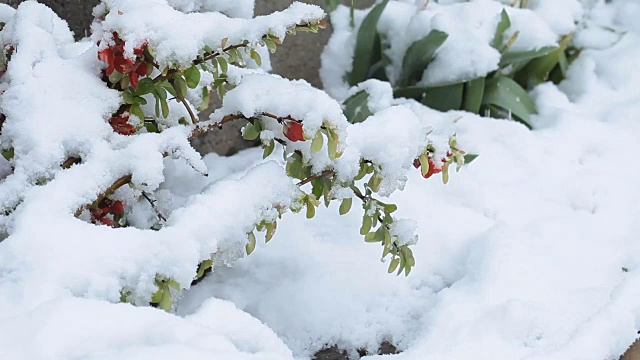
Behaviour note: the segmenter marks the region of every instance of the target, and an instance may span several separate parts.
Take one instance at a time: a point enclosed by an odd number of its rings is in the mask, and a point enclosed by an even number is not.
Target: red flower
[[[105,225],[112,227],[116,227],[116,223],[114,221],[107,218],[102,218],[97,220],[99,221],[99,222]]]
[[[288,139],[293,142],[301,141],[305,141],[304,135],[303,128],[302,124],[296,121],[290,120],[286,120],[283,125],[283,132],[285,136]]]
[[[110,212],[117,216],[122,214],[124,211],[124,204],[122,201],[118,200],[116,201],[114,201],[110,207]]]
[[[112,74],[115,68],[115,56],[112,49],[111,48],[107,48],[98,52],[98,56],[99,60],[100,60],[107,64],[107,68],[106,72],[108,76]]]
[[[144,43],[138,47],[134,48],[134,53],[135,55],[139,55],[143,54],[144,51],[147,45],[147,42]]]
[[[92,209],[91,214],[94,219],[100,219],[105,217],[110,211],[110,209],[106,207],[102,208]]]
[[[124,135],[131,135],[136,132],[136,128],[132,125],[128,123],[129,115],[120,115],[109,118],[109,122],[115,132]]]
[[[133,71],[134,69],[134,62],[129,59],[128,59],[121,55],[115,57],[115,70],[122,74],[127,74]]]

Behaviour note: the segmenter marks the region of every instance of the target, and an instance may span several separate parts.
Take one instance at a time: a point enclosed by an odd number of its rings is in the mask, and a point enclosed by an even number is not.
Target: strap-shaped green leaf
[[[482,100],[484,96],[485,84],[485,77],[481,77],[465,83],[464,88],[464,96],[463,100],[462,109],[472,113],[479,113],[482,104]]]
[[[507,52],[503,54],[499,66],[504,67],[513,63],[527,61],[540,57],[546,56],[558,48],[554,46],[548,46],[535,50],[516,52]]]
[[[358,31],[354,56],[352,70],[348,77],[349,84],[353,86],[367,79],[371,66],[380,60],[379,47],[377,52],[375,47],[379,45],[380,38],[377,32],[377,25],[381,15],[385,8],[389,0],[385,0],[373,7],[362,22]]]
[[[517,73],[516,78],[519,83],[528,87],[531,88],[548,80],[550,72],[557,66],[564,55],[564,53],[572,38],[572,34],[568,34],[559,42],[559,46],[546,55],[532,60],[522,69]]]
[[[358,123],[363,121],[367,118],[372,115],[371,111],[368,107],[368,103],[369,95],[366,91],[362,90],[345,100],[344,105],[344,113],[350,123]]]
[[[412,44],[405,53],[403,60],[402,75],[399,84],[402,86],[419,81],[421,76],[424,71],[434,58],[436,52],[448,37],[448,34],[444,32],[436,30],[432,30],[428,35]]]
[[[504,42],[504,34],[507,29],[511,26],[511,23],[508,14],[504,8],[501,13],[501,18],[498,23],[494,37],[491,43],[491,46],[499,51],[502,47]]]
[[[533,128],[530,122],[530,115],[536,113],[535,104],[525,89],[513,80],[505,76],[499,76],[495,78],[487,80],[482,104],[489,106],[493,105],[508,111],[515,119],[521,122],[529,128]]]
[[[462,105],[464,84],[462,83],[461,83],[437,87],[427,89],[425,96],[421,99],[422,104],[439,111],[459,110]]]

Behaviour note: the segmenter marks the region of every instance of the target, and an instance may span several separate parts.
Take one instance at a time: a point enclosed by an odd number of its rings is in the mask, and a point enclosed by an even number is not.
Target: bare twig
[[[72,165],[81,163],[81,159],[76,157],[71,157],[69,158],[60,166],[64,169],[69,169]]]
[[[142,193],[143,197],[147,200],[156,214],[158,218],[161,222],[166,222],[167,220],[162,214],[155,204],[156,202],[156,200],[151,199],[149,195],[144,191],[142,191]]]
[[[181,102],[182,102],[188,112],[193,124],[196,124],[198,121],[198,119],[189,105],[186,100],[180,92],[178,88],[173,80],[169,80],[169,81],[176,93],[176,98]]]
[[[334,171],[332,170],[326,170],[321,173],[321,174],[309,177],[309,178],[304,179],[297,184],[297,186],[302,186],[315,180],[319,178],[330,176],[334,174]]]

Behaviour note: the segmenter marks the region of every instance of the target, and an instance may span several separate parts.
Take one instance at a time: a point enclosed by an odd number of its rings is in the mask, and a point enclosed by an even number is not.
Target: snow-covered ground
[[[616,359],[636,337],[640,324],[640,170],[635,159],[640,151],[640,19],[640,1],[618,0],[610,4],[599,3],[592,14],[596,22],[614,28],[615,32],[594,32],[582,40],[592,44],[571,67],[568,78],[558,86],[544,83],[533,91],[540,115],[534,118],[535,132],[513,121],[482,118],[462,112],[441,113],[425,110],[437,127],[456,130],[461,147],[480,156],[443,185],[437,177],[425,181],[415,170],[404,191],[393,195],[401,216],[418,220],[420,241],[413,250],[418,263],[408,278],[387,275],[387,266],[376,260],[381,249],[362,240],[358,226],[361,215],[357,210],[340,217],[337,208],[320,209],[315,219],[307,221],[298,215],[286,215],[274,239],[231,267],[221,267],[182,296],[173,315],[156,309],[75,297],[71,290],[43,303],[15,304],[15,299],[31,296],[39,300],[38,274],[28,274],[31,288],[24,289],[16,282],[22,269],[0,273],[0,359],[144,359],[159,358],[210,359],[305,359],[319,349],[335,344],[344,349],[375,348],[384,340],[393,342],[404,352],[384,359],[559,359]],[[168,178],[166,187],[184,187],[188,181],[196,191],[223,177],[239,177],[262,156],[257,148],[226,159],[211,154],[204,159],[212,176],[206,180],[178,160],[166,160],[170,167],[184,167],[183,178]]]

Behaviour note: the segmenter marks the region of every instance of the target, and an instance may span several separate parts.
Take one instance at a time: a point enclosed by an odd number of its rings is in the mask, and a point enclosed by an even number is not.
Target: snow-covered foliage
[[[0,161],[0,359],[143,359],[169,357],[192,359],[305,359],[324,347],[337,345],[356,357],[358,348],[374,354],[381,343],[388,340],[403,352],[384,359],[614,359],[638,336],[640,274],[637,218],[640,213],[639,171],[630,161],[638,151],[640,74],[633,70],[640,61],[640,5],[635,1],[528,0],[526,9],[506,9],[514,25],[538,29],[519,38],[523,48],[574,32],[574,45],[584,48],[559,84],[544,83],[531,92],[539,114],[531,117],[535,132],[513,122],[481,117],[462,111],[439,113],[414,100],[394,96],[391,83],[371,79],[350,87],[340,83],[328,89],[339,101],[367,92],[366,107],[349,108],[306,83],[267,74],[268,55],[291,31],[316,30],[324,13],[319,8],[300,4],[270,16],[251,19],[252,1],[180,0],[107,0],[97,8],[92,38],[75,43],[65,23],[43,5],[27,0],[16,10],[1,4],[0,144],[7,161]],[[397,32],[392,46],[408,45],[412,33],[401,27],[414,16],[432,20],[420,24],[448,30],[457,41],[441,48],[451,54],[451,66],[430,77],[450,78],[489,70],[495,56],[483,41],[499,21],[501,8],[514,2],[436,0],[407,0],[390,2],[379,23]],[[190,136],[236,121],[249,121],[241,136],[260,140],[263,146],[226,159],[211,154],[202,158],[188,145]],[[338,29],[324,57],[325,72],[333,66],[337,79],[350,71],[354,37],[345,8],[338,8],[331,18]],[[479,157],[446,185],[423,179],[439,173],[448,181],[448,166],[464,163],[458,141]],[[224,98],[207,122],[194,116],[216,95]],[[465,49],[477,51],[475,66],[463,67]],[[477,22],[456,22],[454,8]],[[412,271],[409,277],[388,276],[388,270]],[[386,264],[380,265],[380,248],[360,240],[381,243]],[[468,41],[461,33],[484,23]],[[340,46],[332,64],[326,54]],[[304,211],[314,220],[302,220],[297,211]],[[349,210],[363,199],[363,211]],[[366,14],[356,11],[356,27]],[[317,207],[324,197],[330,207]]]
[[[30,323],[20,327],[20,319],[4,321],[0,358],[61,358],[98,356],[97,349],[109,349],[102,358],[149,356],[193,345],[191,359],[210,351],[227,359],[251,352],[258,358],[291,358],[291,352],[260,323],[225,303],[213,300],[201,316],[190,316],[188,323],[150,309],[140,313],[124,304],[112,307],[102,301],[156,306],[167,311],[174,309],[176,297],[215,268],[227,265],[255,250],[257,230],[269,242],[283,213],[306,209],[307,218],[313,218],[322,198],[326,206],[339,200],[341,215],[350,212],[354,196],[362,203],[361,232],[367,241],[382,245],[382,258],[392,258],[386,269],[407,275],[416,263],[410,247],[416,243],[415,224],[409,220],[394,220],[395,205],[382,202],[374,195],[387,196],[404,187],[413,164],[421,168],[425,178],[442,171],[446,182],[448,164],[462,165],[464,152],[457,148],[454,136],[427,136],[434,131],[430,120],[405,103],[381,109],[362,124],[349,124],[339,103],[304,81],[291,81],[265,72],[269,51],[274,51],[285,37],[298,31],[315,31],[324,26],[322,8],[297,2],[280,12],[251,19],[253,2],[138,0],[105,0],[95,8],[91,37],[76,43],[66,23],[44,5],[28,0],[16,9],[0,4],[1,33],[0,94],[2,177],[0,184],[0,319],[34,311],[34,318],[47,318],[50,311],[57,313],[44,331],[54,330],[75,313],[100,312],[100,318],[84,318],[81,323],[110,331],[109,321],[132,329],[79,347],[71,346],[82,332],[62,332],[64,342],[36,349],[5,346],[8,339],[33,331]],[[216,129],[231,121],[248,121],[241,135],[249,140],[260,138],[266,160],[236,178],[224,179],[228,172],[210,168],[188,142],[195,134]],[[146,328],[165,321],[174,322],[148,338],[172,338],[162,347],[132,348]],[[211,96],[220,96],[222,104],[207,121],[199,121],[197,111],[207,109]],[[234,327],[211,322],[221,312]],[[183,176],[200,178],[200,182],[175,180]],[[276,153],[284,154],[284,163],[277,161]],[[254,332],[259,339],[247,342]]]

